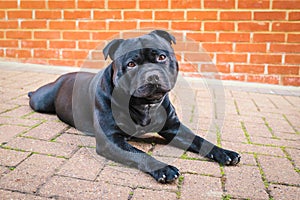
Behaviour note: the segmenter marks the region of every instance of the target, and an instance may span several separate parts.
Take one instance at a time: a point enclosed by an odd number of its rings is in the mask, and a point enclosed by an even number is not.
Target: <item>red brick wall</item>
[[[212,75],[216,78],[287,85],[300,85],[299,67],[300,61],[300,0],[131,0],[127,1],[107,0],[15,0],[1,0],[0,5],[0,57],[5,60],[68,66],[80,66],[88,55],[89,50],[93,49],[99,44],[124,30],[151,28],[157,28],[175,31],[177,38],[187,38],[195,40],[201,47],[207,51],[211,59],[217,65],[217,70],[209,64],[194,67],[189,64],[198,59],[197,45],[193,51],[189,48],[177,57],[183,61],[190,61],[181,65],[181,69],[184,73],[192,75],[194,71],[200,71],[204,73],[220,72]]]

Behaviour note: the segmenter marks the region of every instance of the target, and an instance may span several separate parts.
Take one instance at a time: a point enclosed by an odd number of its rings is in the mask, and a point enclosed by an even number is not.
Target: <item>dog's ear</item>
[[[108,56],[113,60],[114,60],[114,54],[115,52],[123,41],[125,40],[122,39],[115,39],[113,40],[109,43],[107,44],[103,50],[103,52],[105,59],[106,60]]]
[[[161,30],[155,30],[150,33],[151,34],[155,34],[163,38],[169,42],[171,45],[173,41],[174,44],[176,44],[176,40],[174,36],[171,34],[165,31]]]

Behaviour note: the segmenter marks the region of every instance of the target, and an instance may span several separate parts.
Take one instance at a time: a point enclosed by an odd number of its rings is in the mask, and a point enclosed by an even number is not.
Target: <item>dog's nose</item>
[[[147,80],[149,83],[158,83],[159,81],[159,76],[157,75],[152,75],[148,77]]]

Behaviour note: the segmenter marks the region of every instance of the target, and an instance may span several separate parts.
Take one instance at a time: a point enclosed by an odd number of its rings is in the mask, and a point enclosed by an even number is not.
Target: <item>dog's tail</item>
[[[29,91],[28,96],[30,99],[31,97],[32,96],[34,92],[30,92]]]

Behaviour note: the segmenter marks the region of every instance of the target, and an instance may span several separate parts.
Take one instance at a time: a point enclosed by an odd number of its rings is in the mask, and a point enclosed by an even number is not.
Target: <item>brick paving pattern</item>
[[[34,67],[27,66],[24,68],[0,67],[0,199],[132,199],[136,200],[145,199],[252,199],[280,200],[285,199],[300,199],[300,88],[252,84],[227,83],[211,88],[216,89],[220,88],[223,93],[217,100],[213,90],[197,79],[188,79],[188,87],[179,81],[172,98],[182,120],[198,134],[205,137],[223,147],[235,150],[241,153],[242,157],[241,163],[237,166],[223,166],[205,159],[195,154],[165,146],[160,138],[142,142],[133,141],[130,143],[151,154],[158,159],[176,166],[181,170],[181,175],[175,183],[163,185],[155,182],[153,178],[135,169],[132,169],[99,156],[95,152],[95,139],[87,136],[59,121],[55,115],[42,114],[33,112],[28,105],[27,92],[35,89],[43,84],[53,80],[62,72],[53,68],[42,71],[34,70]]]

